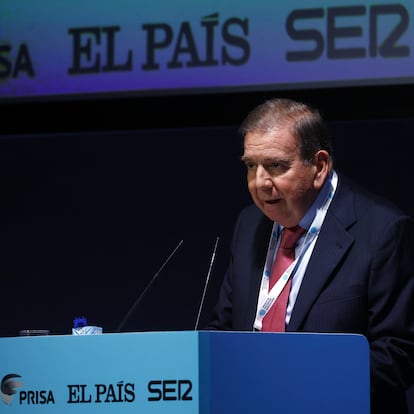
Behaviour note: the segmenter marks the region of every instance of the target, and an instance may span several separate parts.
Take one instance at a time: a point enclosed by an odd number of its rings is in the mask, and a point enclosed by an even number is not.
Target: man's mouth
[[[273,205],[278,203],[280,200],[281,199],[277,199],[273,200],[265,200],[264,203],[267,204]]]

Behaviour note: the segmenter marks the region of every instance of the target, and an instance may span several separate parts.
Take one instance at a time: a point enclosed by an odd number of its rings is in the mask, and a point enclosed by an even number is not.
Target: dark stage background
[[[85,315],[90,323],[102,326],[105,331],[114,331],[136,299],[180,240],[184,242],[160,274],[125,325],[125,330],[147,330],[194,329],[215,241],[219,237],[218,251],[202,314],[204,320],[208,316],[217,288],[225,269],[231,232],[238,211],[250,201],[246,189],[244,169],[240,163],[241,145],[236,126],[87,133],[51,134],[5,137],[0,141],[0,187],[2,196],[0,241],[2,254],[1,267],[3,293],[1,335],[15,335],[22,328],[47,328],[57,334],[71,333],[73,317]],[[414,215],[414,201],[410,191],[410,167],[413,145],[411,133],[414,129],[414,119],[345,122],[331,122],[330,127],[335,138],[337,167],[375,192],[390,198],[408,212]]]
[[[60,102],[22,102],[0,106],[1,121],[0,136],[0,241],[1,313],[0,336],[16,336],[20,329],[47,328],[54,334],[70,334],[74,317],[86,316],[90,325],[102,326],[105,332],[114,332],[135,301],[179,242],[183,243],[152,285],[121,331],[181,330],[194,329],[215,242],[219,236],[218,249],[201,314],[200,327],[207,321],[226,267],[231,232],[239,210],[250,201],[246,188],[244,170],[240,162],[241,144],[237,128],[249,109],[269,96],[288,96],[307,101],[320,107],[328,122],[335,142],[337,168],[375,192],[392,200],[410,214],[414,216],[414,198],[412,190],[412,167],[414,116],[411,105],[412,88],[360,88],[337,90],[234,95]]]

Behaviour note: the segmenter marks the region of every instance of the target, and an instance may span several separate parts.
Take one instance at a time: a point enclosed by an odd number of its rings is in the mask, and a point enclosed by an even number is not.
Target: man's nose
[[[263,166],[259,165],[256,170],[256,185],[259,187],[270,187],[273,185],[271,177],[268,171]]]

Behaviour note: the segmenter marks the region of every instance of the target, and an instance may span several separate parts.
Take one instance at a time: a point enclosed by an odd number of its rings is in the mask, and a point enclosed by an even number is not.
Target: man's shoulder
[[[251,203],[243,208],[240,212],[240,219],[249,220],[260,220],[264,218],[266,218],[261,210],[253,203]]]
[[[240,231],[255,232],[263,232],[267,233],[273,227],[273,222],[268,218],[264,214],[253,202],[252,204],[245,206],[240,212],[237,222],[237,227]]]
[[[339,175],[338,198],[343,199],[347,197],[352,197],[352,203],[354,208],[358,211],[373,215],[401,217],[409,215],[401,209],[394,201],[379,193],[359,183],[351,178],[344,175]]]

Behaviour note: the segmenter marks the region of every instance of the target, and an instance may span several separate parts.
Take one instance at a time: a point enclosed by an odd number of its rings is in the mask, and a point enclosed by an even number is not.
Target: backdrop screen
[[[33,99],[109,96],[138,96],[243,91],[324,88],[343,86],[398,84],[412,84],[414,79],[414,3],[410,0],[372,0],[349,3],[345,0],[311,0],[292,0],[285,2],[270,0],[229,0],[225,2],[218,0],[146,0],[142,1],[124,0],[113,2],[73,0],[64,4],[51,0],[28,1],[24,0],[1,0],[0,5],[0,100]]]

